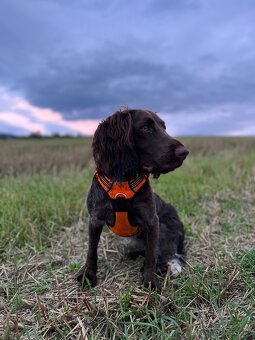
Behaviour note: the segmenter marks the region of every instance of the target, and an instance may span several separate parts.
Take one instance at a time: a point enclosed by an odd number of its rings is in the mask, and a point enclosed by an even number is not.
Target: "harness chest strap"
[[[101,175],[96,171],[95,177],[101,186],[107,193],[111,201],[114,213],[114,225],[107,225],[111,231],[119,236],[125,237],[132,236],[138,233],[140,229],[136,226],[133,226],[130,222],[130,206],[132,206],[132,202],[136,194],[148,180],[148,174],[141,175],[134,179],[130,181],[114,182],[105,176]]]

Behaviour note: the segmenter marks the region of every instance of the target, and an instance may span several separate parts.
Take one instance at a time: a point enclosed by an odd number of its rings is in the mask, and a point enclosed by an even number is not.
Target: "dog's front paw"
[[[149,288],[149,287],[153,290],[157,290],[159,293],[161,290],[160,285],[155,273],[151,272],[144,272],[143,275],[143,284],[145,288]]]
[[[79,281],[83,287],[87,287],[91,286],[92,287],[96,286],[97,282],[96,272],[93,270],[89,269],[85,267],[82,267],[79,271],[76,277],[77,281]]]

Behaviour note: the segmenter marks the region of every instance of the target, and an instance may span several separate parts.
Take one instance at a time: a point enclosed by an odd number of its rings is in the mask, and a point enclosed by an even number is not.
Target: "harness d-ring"
[[[119,194],[118,192],[115,196],[115,199],[120,198],[122,198],[127,199],[127,198],[126,194],[125,194],[121,192]]]

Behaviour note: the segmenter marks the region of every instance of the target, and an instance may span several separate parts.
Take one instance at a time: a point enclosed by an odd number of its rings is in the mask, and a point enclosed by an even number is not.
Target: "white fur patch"
[[[167,263],[171,273],[172,278],[173,277],[177,277],[182,271],[183,266],[182,265],[181,261],[177,258],[174,258],[170,260],[169,259],[168,263]]]

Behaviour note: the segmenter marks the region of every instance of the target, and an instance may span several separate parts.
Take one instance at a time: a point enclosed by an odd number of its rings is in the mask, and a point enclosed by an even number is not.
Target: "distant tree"
[[[51,137],[54,138],[61,138],[60,134],[56,132],[52,134]]]
[[[14,135],[2,133],[0,133],[0,139],[9,139],[16,138],[16,136]]]
[[[34,132],[29,135],[28,138],[38,138],[36,139],[42,138],[42,135],[40,131],[36,131],[38,132]]]

